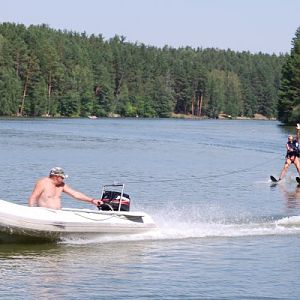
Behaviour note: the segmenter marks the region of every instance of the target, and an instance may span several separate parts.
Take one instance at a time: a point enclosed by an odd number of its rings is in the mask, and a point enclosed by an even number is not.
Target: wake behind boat
[[[101,235],[114,234],[131,234],[142,233],[157,229],[156,225],[150,216],[143,212],[130,212],[127,195],[123,193],[124,185],[121,192],[108,191],[103,188],[102,197],[104,204],[99,211],[88,209],[81,209],[65,208],[58,210],[41,207],[31,207],[12,203],[4,200],[0,200],[0,242],[26,242],[35,240],[54,241],[58,241],[64,238],[90,238]]]

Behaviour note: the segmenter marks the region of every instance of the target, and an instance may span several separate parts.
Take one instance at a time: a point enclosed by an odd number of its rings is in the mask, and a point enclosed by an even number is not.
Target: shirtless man
[[[98,206],[104,202],[98,199],[91,198],[80,192],[73,189],[64,183],[64,179],[69,176],[65,174],[63,169],[59,167],[55,167],[50,170],[49,176],[38,180],[31,195],[28,200],[29,206],[34,206],[45,207],[53,209],[61,209],[61,196],[62,192],[66,193],[76,199],[84,201]]]

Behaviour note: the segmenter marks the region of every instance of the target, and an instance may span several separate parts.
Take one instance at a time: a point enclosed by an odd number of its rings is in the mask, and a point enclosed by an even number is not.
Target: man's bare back
[[[53,209],[61,209],[61,196],[62,192],[67,194],[76,199],[80,200],[96,205],[102,204],[102,201],[89,197],[82,193],[73,189],[63,182],[67,176],[61,168],[57,167],[50,170],[50,175],[37,181],[33,191],[28,201],[29,206],[34,206],[45,207]]]

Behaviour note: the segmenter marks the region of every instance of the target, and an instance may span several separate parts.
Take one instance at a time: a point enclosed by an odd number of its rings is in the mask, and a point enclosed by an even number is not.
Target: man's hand
[[[97,206],[99,206],[103,204],[104,202],[99,199],[92,199],[91,204],[93,204]]]

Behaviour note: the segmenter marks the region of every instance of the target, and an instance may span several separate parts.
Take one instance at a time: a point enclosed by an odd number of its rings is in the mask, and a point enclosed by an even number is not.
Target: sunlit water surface
[[[1,299],[300,299],[300,191],[295,182],[296,170],[291,167],[284,181],[273,187],[268,175],[278,176],[284,161],[284,146],[287,134],[294,132],[294,128],[282,128],[277,122],[261,121],[102,119],[0,119],[0,165],[1,199],[26,205],[36,179],[46,175],[53,166],[62,166],[69,175],[68,184],[93,197],[98,197],[103,184],[123,182],[132,200],[132,210],[144,211],[151,215],[159,227],[159,232],[137,235],[96,237],[92,239],[79,239],[65,240],[58,244],[0,245]],[[63,207],[90,208],[87,204],[63,196]]]

